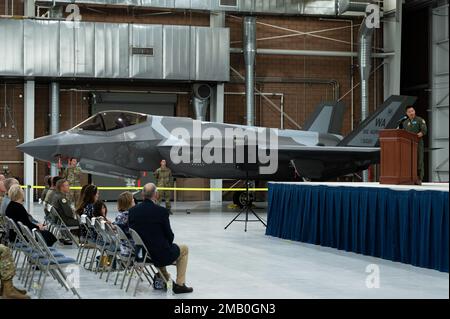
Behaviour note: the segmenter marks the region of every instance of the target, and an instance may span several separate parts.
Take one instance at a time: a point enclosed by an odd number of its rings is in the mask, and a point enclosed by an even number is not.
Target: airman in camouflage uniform
[[[168,188],[172,187],[173,183],[173,179],[171,170],[166,166],[166,161],[162,159],[161,163],[161,167],[157,169],[155,173],[154,173],[157,183],[157,187],[161,187]],[[159,206],[164,198],[166,208],[170,211],[171,209],[171,192],[169,191],[158,191],[159,195],[158,202]]]
[[[423,118],[416,116],[415,108],[409,105],[406,110],[408,118],[402,122],[403,129],[409,132],[417,134],[419,138],[417,161],[419,183],[421,183],[424,177],[424,140],[423,138],[427,135],[428,131],[427,127],[426,122]]]
[[[77,159],[73,158],[71,158],[69,162],[69,165],[64,172],[63,177],[64,178],[68,181],[71,187],[80,187],[81,185],[81,173],[82,175],[81,169],[77,164]],[[71,189],[70,193],[69,198],[72,202],[76,204],[78,201],[80,194],[80,190],[77,190]]]
[[[1,283],[0,294],[3,298],[10,299],[29,299],[29,296],[26,295],[26,291],[18,289],[13,285],[12,281],[16,270],[13,258],[10,249],[4,245],[0,244],[0,277]]]

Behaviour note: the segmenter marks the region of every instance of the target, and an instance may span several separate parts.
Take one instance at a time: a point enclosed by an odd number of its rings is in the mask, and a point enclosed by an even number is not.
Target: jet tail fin
[[[337,146],[366,147],[379,147],[379,131],[385,129],[393,129],[397,128],[399,120],[405,115],[405,110],[406,106],[414,104],[417,98],[410,96],[401,96],[393,95],[386,100],[376,111],[360,124],[360,126],[353,131],[340,142]]]
[[[317,132],[325,134],[335,134],[340,135],[341,133],[343,122],[343,118],[345,106],[343,102],[323,102],[317,106],[314,112],[306,122],[304,125],[303,129],[307,131]]]

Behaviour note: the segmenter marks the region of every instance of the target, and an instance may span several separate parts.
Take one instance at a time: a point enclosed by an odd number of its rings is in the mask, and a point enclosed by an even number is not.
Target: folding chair
[[[87,230],[86,236],[84,240],[84,244],[80,247],[82,248],[80,256],[80,264],[83,258],[83,252],[87,249],[88,251],[84,260],[83,265],[84,268],[92,271],[94,266],[95,255],[96,255],[98,249],[97,245],[97,241],[99,236],[96,231],[94,226],[96,218],[94,217],[91,219],[85,215],[84,216],[85,223],[83,220],[81,225]],[[91,257],[88,262],[89,250],[93,250]],[[87,263],[89,263],[89,268],[85,268]]]
[[[68,282],[67,277],[63,269],[65,267],[76,264],[76,260],[70,257],[65,256],[61,257],[55,257],[47,246],[45,240],[39,232],[35,231],[34,234],[38,244],[38,246],[45,257],[41,258],[39,257],[35,259],[39,268],[41,272],[37,284],[40,288],[38,298],[40,299],[43,291],[47,276],[50,272],[54,278],[59,278],[58,280],[63,286],[67,290],[71,290],[74,295],[81,299],[81,297],[76,289],[72,284]],[[41,277],[43,273],[43,280],[41,284]]]
[[[95,272],[96,274],[100,270],[102,257],[105,256],[109,259],[111,257],[117,252],[117,248],[115,244],[115,240],[111,236],[106,230],[106,222],[96,219],[94,224],[94,228],[98,235],[96,243],[97,249],[99,250],[100,254],[99,260],[96,267]],[[106,268],[102,268],[102,274],[105,269]],[[103,278],[101,273],[100,278]],[[112,262],[110,266],[112,267]]]
[[[120,252],[118,260],[124,269],[123,277],[121,283],[120,289],[124,289],[123,288],[127,274],[131,268],[132,264],[132,259],[134,255],[134,247],[133,243],[129,240],[127,236],[121,228],[117,226],[116,230],[119,246],[123,246],[130,252],[127,254],[122,254],[122,250],[120,248]],[[121,272],[117,272],[116,278],[114,284],[116,286]]]
[[[78,252],[76,260],[81,264],[85,250],[96,249],[95,242],[97,241],[93,238],[96,238],[93,233],[95,231],[90,227],[91,221],[87,216],[84,213],[81,217],[77,217],[80,225],[80,240],[78,248]],[[87,261],[88,252],[86,255],[86,259]]]
[[[30,289],[34,276],[37,267],[38,267],[36,259],[41,258],[45,258],[45,255],[40,248],[37,242],[29,228],[25,226],[20,222],[17,223],[23,235],[27,241],[31,250],[31,251],[27,258],[28,262],[23,272],[25,275],[22,279],[23,283],[25,280],[24,286],[26,287],[28,283],[28,279],[30,279],[28,291]],[[54,257],[65,257],[62,253],[53,248],[49,247],[49,249]],[[30,274],[32,269],[34,273]]]
[[[134,260],[130,276],[126,290],[128,292],[129,287],[134,273],[135,271],[139,278],[137,280],[133,296],[136,296],[137,291],[138,287],[140,281],[143,281],[142,274],[146,278],[151,287],[153,285],[154,279],[157,273],[154,268],[153,262],[151,261],[151,257],[147,248],[145,244],[138,233],[134,229],[130,228],[130,233],[135,244],[135,253]],[[167,285],[167,280],[161,272],[161,276]],[[149,267],[152,273],[146,268]]]
[[[52,223],[56,226],[55,227],[54,235],[59,239],[60,239],[65,236],[63,235],[66,234],[71,238],[69,239],[79,247],[79,245],[78,241],[71,231],[74,230],[79,230],[81,226],[67,226],[64,221],[59,214],[59,213],[53,206],[49,205],[48,204],[49,212],[49,216],[51,216],[54,222]]]
[[[16,234],[14,241],[9,241],[9,248],[14,252],[13,257],[16,267],[19,268],[18,266],[20,259],[21,253],[25,254],[24,255],[24,262],[21,264],[24,264],[26,258],[31,251],[31,249],[27,241],[24,237],[18,226],[11,218],[5,217],[7,221],[9,230]],[[20,267],[21,271],[22,271],[23,267]]]

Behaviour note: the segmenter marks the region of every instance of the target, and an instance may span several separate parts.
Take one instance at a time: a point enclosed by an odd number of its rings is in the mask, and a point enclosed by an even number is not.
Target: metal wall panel
[[[304,11],[304,0],[285,0],[286,12],[286,13],[293,14],[298,14]]]
[[[211,10],[211,4],[212,0],[191,0],[191,3],[190,8],[194,10]]]
[[[129,35],[128,24],[96,23],[95,26],[95,77],[108,78],[127,78],[129,75]]]
[[[285,0],[255,0],[254,11],[259,12],[265,12],[280,13],[284,13],[286,10]]]
[[[230,43],[228,28],[193,27],[187,26],[111,24],[106,23],[53,21],[37,20],[18,20],[0,19],[0,40],[8,44],[0,48],[0,76],[77,77],[120,79],[134,78],[145,79],[211,81],[224,82],[229,80],[229,51]]]
[[[69,2],[81,4],[100,4],[109,5],[132,6],[141,6],[159,8],[168,8],[186,10],[186,9],[212,11],[246,12],[272,14],[287,14],[337,16],[336,4],[336,0],[238,0],[238,7],[219,6],[219,0],[69,0],[56,0],[56,3],[65,4]],[[51,5],[53,0],[36,0],[37,3]]]
[[[24,72],[25,76],[58,76],[59,64],[59,21],[31,20],[24,20]]]
[[[304,0],[304,5],[303,10],[300,14],[311,15],[336,15],[336,4],[335,0]]]
[[[142,55],[130,53],[130,77],[135,78],[162,79],[163,52],[162,41],[162,25],[141,25],[135,24],[130,26],[131,48],[153,48],[153,55]]]
[[[141,0],[108,0],[110,1],[106,1],[106,3],[119,5],[126,6],[140,6],[141,4]]]
[[[174,8],[175,4],[175,0],[140,0],[141,2],[141,6],[147,7],[166,8]]]
[[[60,22],[59,50],[59,75],[64,77],[67,76],[73,77],[75,72],[75,43],[74,22]]]
[[[5,75],[23,75],[23,68],[24,64],[23,59],[23,39],[24,25],[22,20],[4,19],[0,19],[0,43],[2,43],[2,47],[0,47],[0,74]]]
[[[191,55],[193,58],[191,61],[191,79],[201,81],[229,81],[229,60],[230,56],[229,51],[229,29],[218,28],[192,27],[191,43]]]
[[[189,0],[175,0],[174,7],[174,8],[179,9],[190,9],[191,7],[191,1]]]
[[[190,55],[190,26],[164,26],[163,31],[163,79],[184,80],[190,80],[190,71],[189,67],[191,58]]]
[[[449,20],[448,16],[449,6],[445,5],[433,9],[430,16],[431,24],[431,34],[432,44],[430,49],[431,65],[430,69],[431,85],[432,87],[430,95],[431,114],[430,115],[431,121],[429,131],[430,147],[438,149],[429,153],[430,159],[429,163],[430,169],[430,181],[435,182],[449,182],[449,80],[449,61],[448,57],[449,47]]]
[[[95,73],[95,26],[94,28],[95,23],[91,22],[85,23],[74,23],[75,41],[75,76],[80,77],[94,77]]]
[[[239,11],[249,12],[253,12],[254,10],[255,5],[254,0],[239,0]]]

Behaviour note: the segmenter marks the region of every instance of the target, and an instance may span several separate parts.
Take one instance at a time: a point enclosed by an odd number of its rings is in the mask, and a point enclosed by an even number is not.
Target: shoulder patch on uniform
[[[68,201],[64,198],[62,198],[62,203],[66,204],[67,202]]]

